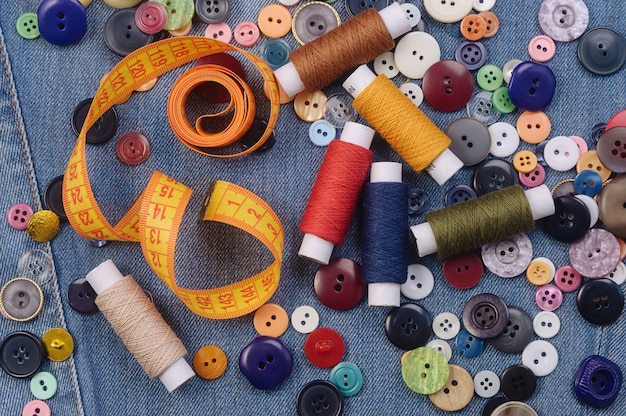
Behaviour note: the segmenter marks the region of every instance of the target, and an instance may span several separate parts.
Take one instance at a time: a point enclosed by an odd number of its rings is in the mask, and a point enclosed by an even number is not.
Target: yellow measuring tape
[[[270,250],[274,257],[273,263],[260,273],[239,282],[219,288],[194,290],[177,287],[174,271],[174,255],[177,235],[182,217],[193,190],[160,172],[155,172],[142,194],[118,223],[112,227],[101,211],[91,188],[86,163],[86,132],[111,106],[125,101],[136,88],[174,68],[201,57],[220,52],[238,51],[252,61],[262,74],[271,106],[267,129],[257,144],[238,154],[214,155],[202,149],[193,149],[217,157],[231,157],[253,152],[267,140],[277,122],[279,106],[279,92],[272,70],[261,58],[220,41],[198,37],[180,37],[160,41],[136,50],[120,61],[103,80],[95,96],[67,166],[63,182],[63,203],[68,220],[79,235],[91,239],[140,242],[145,256],[152,269],[183,302],[187,307],[200,316],[217,319],[225,319],[241,316],[251,312],[267,302],[278,286],[284,238],[284,233],[279,219],[272,209],[260,198],[244,188],[222,181],[215,181],[205,203],[205,209],[202,219],[222,222],[246,231],[257,238]],[[254,116],[255,105],[253,100],[245,103]],[[190,139],[178,136],[189,146]],[[242,104],[235,100],[234,107]],[[240,134],[238,129],[233,136]]]

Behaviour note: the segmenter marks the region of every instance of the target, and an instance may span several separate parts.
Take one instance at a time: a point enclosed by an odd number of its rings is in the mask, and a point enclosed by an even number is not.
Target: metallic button
[[[52,328],[43,335],[41,340],[46,350],[48,358],[53,361],[66,361],[71,355],[74,348],[74,342],[72,337],[69,332],[62,328]]]
[[[2,288],[0,292],[0,309],[5,316],[13,321],[24,322],[34,319],[42,311],[44,300],[43,293],[40,286],[34,281],[30,279],[22,277],[18,277],[7,282]]]
[[[303,45],[314,40],[337,27],[341,24],[341,20],[336,10],[327,3],[319,1],[313,1],[303,4],[294,14],[292,24],[292,32],[297,42]]]

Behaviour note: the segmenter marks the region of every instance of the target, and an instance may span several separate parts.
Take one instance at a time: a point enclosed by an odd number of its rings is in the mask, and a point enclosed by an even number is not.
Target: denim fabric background
[[[0,339],[15,330],[27,330],[39,336],[51,327],[65,326],[74,336],[76,347],[71,359],[63,363],[46,362],[41,369],[52,372],[60,382],[57,394],[48,401],[54,415],[295,415],[295,399],[300,387],[310,380],[328,378],[330,372],[312,366],[302,353],[305,336],[290,328],[281,339],[294,355],[294,368],[290,378],[272,392],[254,389],[237,368],[239,351],[256,337],[251,315],[223,322],[200,318],[185,308],[147,266],[138,244],[112,243],[96,249],[76,234],[66,222],[51,244],[38,244],[0,220],[0,283],[15,277],[18,257],[27,250],[40,249],[52,254],[54,274],[44,283],[45,307],[38,319],[19,324],[0,317]],[[134,95],[127,103],[117,106],[120,122],[116,138],[128,131],[139,130],[149,138],[153,152],[148,161],[137,167],[124,166],[114,155],[115,138],[103,147],[88,147],[88,164],[94,189],[104,211],[114,223],[144,188],[153,170],[159,170],[196,189],[177,253],[177,272],[182,286],[214,286],[247,276],[269,262],[268,252],[254,240],[215,223],[196,228],[193,221],[209,182],[218,179],[234,182],[260,195],[276,210],[286,230],[285,249],[280,285],[272,300],[290,312],[306,303],[318,309],[322,324],[342,332],[347,346],[344,360],[356,363],[364,372],[364,387],[358,395],[345,400],[345,415],[443,414],[425,397],[411,392],[401,380],[400,351],[385,339],[383,324],[388,308],[370,308],[364,303],[346,313],[327,309],[316,299],[311,282],[317,266],[296,256],[302,236],[297,228],[325,149],[313,145],[306,136],[309,125],[296,117],[291,105],[284,105],[275,132],[277,143],[270,151],[231,160],[213,159],[190,151],[174,137],[166,117],[167,93],[182,68],[163,76],[152,91]],[[89,31],[79,44],[64,47],[54,46],[41,39],[27,41],[18,36],[14,25],[19,14],[38,9],[36,0],[7,0],[0,5],[0,174],[4,183],[0,204],[2,214],[15,202],[26,202],[40,210],[43,192],[50,179],[63,173],[75,140],[69,121],[76,103],[94,95],[101,77],[120,60],[103,43],[104,21],[115,10],[98,0],[87,9]],[[202,345],[216,344],[230,357],[226,375],[213,382],[195,378],[170,395],[158,380],[149,380],[101,315],[80,315],[67,305],[67,286],[110,257],[125,274],[131,274],[153,297],[158,309],[189,349],[188,362]],[[572,378],[580,361],[589,354],[603,354],[626,370],[625,317],[606,327],[590,325],[577,314],[575,294],[567,294],[558,314],[562,323],[561,332],[551,340],[560,354],[557,371],[538,380],[537,391],[528,402],[541,415],[623,415],[626,404],[626,391],[610,409],[600,412],[579,404],[572,391]],[[581,135],[591,144],[590,129],[626,106],[626,68],[606,78],[587,73],[576,58],[577,41],[558,45],[556,56],[548,63],[558,79],[556,98],[546,111],[552,121],[552,135]],[[460,316],[464,303],[473,295],[487,291],[500,295],[507,304],[521,306],[533,317],[539,310],[533,300],[535,288],[523,277],[504,280],[486,272],[478,287],[465,291],[454,290],[442,279],[441,262],[432,256],[419,260],[412,249],[411,261],[426,264],[436,276],[435,290],[420,303],[434,316],[446,310]],[[512,58],[528,59],[527,42],[541,32],[536,18],[541,0],[499,0],[493,10],[501,20],[500,33],[484,42],[489,52],[488,62],[500,66]],[[0,373],[0,415],[17,415],[32,397],[28,381]],[[472,375],[486,368],[501,374],[506,367],[521,362],[521,354],[502,354],[489,347],[477,358],[467,359],[454,352],[451,362],[465,367]],[[445,191],[455,184],[470,182],[473,169],[466,167],[441,188],[429,176],[416,174],[404,164],[404,181],[427,191],[433,209],[442,206]],[[586,0],[590,13],[589,28],[606,25],[626,35],[622,1]],[[458,25],[443,25],[426,15],[420,0],[410,0],[420,7],[428,30],[440,43],[443,59],[452,59],[459,40]],[[539,228],[529,233],[536,256],[546,256],[559,266],[567,263],[568,245],[547,238]],[[256,20],[256,15],[270,0],[232,0],[228,24],[232,27],[244,20]],[[333,253],[360,261],[360,216],[356,214],[346,244]],[[442,114],[425,104],[421,106],[442,129],[466,111]],[[376,161],[400,160],[379,136],[372,144]],[[478,415],[487,400],[476,397],[459,415]],[[564,178],[574,178],[574,170],[560,174],[548,168],[547,184],[551,187]],[[348,17],[343,0],[333,4],[344,20]],[[205,24],[195,24],[192,34],[203,35]],[[325,90],[327,94],[342,91],[338,82]],[[519,111],[501,119],[514,123]],[[410,218],[413,225],[424,220],[422,216]],[[261,42],[249,50],[260,54]],[[295,47],[291,33],[284,38]]]

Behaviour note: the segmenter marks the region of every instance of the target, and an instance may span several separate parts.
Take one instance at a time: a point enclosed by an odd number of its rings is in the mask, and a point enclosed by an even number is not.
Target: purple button
[[[566,265],[559,267],[556,271],[554,280],[556,285],[561,291],[566,292],[572,292],[578,289],[582,283],[583,278],[581,274],[576,271],[571,265]]]
[[[538,163],[532,172],[526,173],[519,172],[520,183],[528,188],[532,188],[540,185],[544,182],[546,175],[545,169],[542,165]]]
[[[68,288],[68,302],[71,307],[79,313],[90,314],[97,312],[99,309],[95,302],[97,294],[85,278],[79,278],[70,284]]]
[[[561,290],[557,287],[549,284],[539,287],[536,291],[535,296],[535,300],[537,304],[542,310],[547,311],[553,311],[557,309],[562,304],[563,298],[563,294]]]
[[[19,203],[12,206],[7,212],[7,218],[10,226],[17,230],[23,230],[27,228],[28,222],[30,218],[33,214],[33,209],[28,205],[23,203]]]
[[[594,228],[589,230],[583,238],[571,244],[569,251],[570,262],[577,271],[584,276],[593,279],[598,279],[611,273],[617,266],[620,260],[620,246],[618,241],[614,235],[608,231],[601,229]]]

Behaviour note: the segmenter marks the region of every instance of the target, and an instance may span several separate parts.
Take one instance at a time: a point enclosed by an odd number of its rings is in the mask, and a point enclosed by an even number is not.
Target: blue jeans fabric
[[[313,379],[328,379],[329,371],[311,366],[303,352],[304,336],[291,328],[280,338],[294,355],[294,371],[284,383],[272,391],[260,391],[251,386],[237,368],[239,351],[256,337],[251,315],[223,322],[198,317],[184,307],[147,266],[138,244],[110,243],[99,249],[91,246],[64,223],[58,236],[49,244],[38,244],[3,221],[0,225],[0,265],[2,284],[15,276],[17,260],[26,250],[41,249],[53,256],[53,274],[41,283],[45,296],[45,308],[35,320],[21,324],[1,318],[0,339],[17,330],[27,330],[39,336],[52,327],[66,327],[74,337],[76,348],[68,362],[46,362],[41,368],[54,374],[60,383],[57,394],[48,401],[54,415],[278,415],[295,414],[295,400],[300,387]],[[296,256],[302,236],[297,228],[325,149],[313,145],[307,137],[309,124],[297,118],[291,104],[284,105],[275,132],[277,144],[269,151],[231,160],[213,159],[190,151],[175,138],[168,124],[165,110],[168,91],[183,68],[164,75],[150,92],[135,94],[127,103],[116,106],[121,121],[115,138],[128,131],[140,131],[150,139],[152,154],[143,165],[132,167],[121,164],[114,154],[115,139],[103,146],[88,148],[88,164],[94,190],[108,219],[114,223],[138,196],[154,170],[159,170],[197,190],[183,226],[177,256],[179,284],[194,287],[212,287],[243,278],[268,264],[268,252],[254,240],[219,224],[196,227],[193,221],[210,180],[232,181],[258,194],[275,209],[285,228],[285,249],[279,288],[271,301],[280,304],[290,313],[299,305],[309,304],[319,310],[321,326],[332,327],[344,335],[346,346],[345,360],[357,364],[364,373],[364,387],[358,395],[345,400],[345,415],[446,414],[406,387],[401,377],[400,358],[403,352],[386,341],[383,324],[388,308],[370,308],[364,302],[350,311],[340,312],[325,308],[314,296],[312,281],[317,265]],[[104,22],[114,9],[97,0],[87,10],[89,30],[77,45],[58,47],[39,39],[28,41],[18,36],[14,23],[21,13],[37,10],[37,1],[5,1],[0,7],[0,108],[1,176],[5,182],[0,208],[1,213],[17,202],[25,202],[40,210],[43,192],[52,178],[63,173],[76,139],[69,122],[75,104],[95,94],[100,78],[121,59],[108,50],[103,39]],[[133,275],[189,350],[188,362],[200,347],[211,344],[220,346],[230,359],[226,374],[214,382],[194,378],[169,395],[158,380],[149,380],[101,315],[81,315],[69,307],[66,294],[69,284],[110,257],[124,273]],[[626,404],[626,391],[610,409],[600,412],[580,404],[573,394],[572,379],[580,361],[591,353],[606,356],[626,370],[623,342],[626,327],[624,317],[606,327],[590,325],[576,311],[576,294],[565,294],[564,304],[556,311],[562,322],[561,332],[551,340],[560,354],[557,371],[538,380],[537,392],[527,401],[541,415],[621,415]],[[556,55],[548,64],[557,76],[557,93],[546,112],[552,121],[552,136],[581,135],[592,148],[590,129],[626,106],[626,67],[606,78],[588,73],[576,59],[577,41],[558,45]],[[502,279],[486,271],[478,286],[463,292],[452,288],[443,280],[441,262],[432,256],[420,260],[412,247],[410,261],[427,265],[436,278],[434,293],[419,303],[434,316],[446,310],[459,316],[466,301],[477,293],[490,292],[534,315],[539,311],[533,300],[535,289],[524,277]],[[500,19],[500,32],[486,42],[489,63],[501,66],[511,59],[528,59],[527,42],[541,32],[537,19],[539,1],[500,0],[493,9]],[[443,206],[445,191],[455,184],[470,184],[473,168],[464,168],[442,187],[424,174],[416,174],[404,163],[403,178],[411,186],[426,190],[432,210]],[[486,368],[500,374],[510,365],[521,363],[521,354],[503,354],[489,347],[478,358],[465,358],[454,352],[451,362],[466,368],[472,375]],[[0,415],[17,415],[32,397],[27,381],[0,374]],[[590,11],[589,28],[605,25],[626,34],[622,2],[586,1]],[[454,59],[454,49],[461,39],[457,24],[446,25],[429,18],[420,1],[410,0],[419,6],[429,32],[441,43],[442,59]],[[546,237],[540,228],[530,232],[535,257],[548,257],[558,266],[568,263],[568,245]],[[258,11],[273,0],[233,1],[227,23],[232,27],[244,20],[256,21]],[[355,216],[344,246],[335,248],[334,257],[349,257],[360,263],[360,210]],[[401,161],[395,152],[377,135],[372,146],[376,161]],[[441,129],[467,112],[441,113],[424,104],[420,106]],[[574,169],[560,174],[548,168],[546,183],[551,187],[562,180],[575,177]],[[475,397],[459,415],[478,415],[487,400]],[[344,21],[348,17],[343,0],[333,4]],[[343,91],[339,82],[325,89],[327,95]],[[196,22],[192,34],[203,35],[205,25]],[[500,119],[514,125],[519,111]],[[424,215],[411,218],[411,225],[424,221]],[[260,55],[262,42],[249,49]],[[291,33],[284,38],[295,47]],[[533,150],[534,146],[522,144],[521,148]]]

